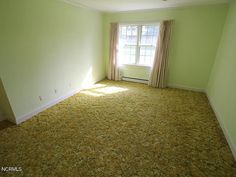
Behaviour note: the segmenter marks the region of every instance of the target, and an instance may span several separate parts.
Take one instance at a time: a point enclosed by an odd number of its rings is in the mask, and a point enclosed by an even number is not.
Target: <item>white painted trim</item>
[[[132,78],[123,77],[122,79],[123,81],[127,81],[139,83],[148,84],[148,81],[144,80],[143,80]]]
[[[223,120],[223,116],[221,114],[216,108],[213,102],[213,101],[208,94],[207,92],[206,95],[213,110],[219,123],[221,128],[223,131],[225,137],[231,150],[235,160],[236,160],[236,144],[234,144],[232,139],[230,135],[227,130],[227,129],[224,124],[222,120]]]
[[[68,98],[76,94],[82,90],[83,89],[78,89],[76,90],[75,90],[67,94],[56,99],[51,101],[45,105],[42,106],[31,112],[20,117],[16,118],[16,124],[19,124],[31,118],[41,112],[51,107]]]
[[[197,92],[201,92],[205,93],[205,89],[204,88],[200,88],[192,87],[181,85],[169,84],[168,87],[171,88],[175,88],[180,89],[193,91]]]

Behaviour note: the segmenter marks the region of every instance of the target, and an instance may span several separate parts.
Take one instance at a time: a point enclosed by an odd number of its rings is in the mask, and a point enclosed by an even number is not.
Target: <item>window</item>
[[[148,66],[152,66],[152,65],[154,58],[157,40],[158,35],[159,31],[159,25],[149,24],[147,25],[120,25],[119,30],[119,52],[118,57],[121,64],[141,65]]]

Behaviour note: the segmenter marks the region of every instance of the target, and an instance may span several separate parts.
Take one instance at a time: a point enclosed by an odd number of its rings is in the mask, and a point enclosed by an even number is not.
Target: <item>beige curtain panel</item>
[[[167,20],[160,23],[160,30],[158,39],[157,44],[157,49],[156,49],[154,61],[153,66],[150,77],[148,85],[159,88],[165,88],[167,83],[166,82],[167,69],[169,50],[169,46],[171,35],[172,30],[171,30],[173,22],[173,20]]]
[[[118,44],[119,40],[118,35],[118,30],[119,26],[118,23],[111,23],[110,32],[110,51],[109,58],[108,75],[108,79],[111,80],[120,80],[119,73],[117,54],[118,54]]]

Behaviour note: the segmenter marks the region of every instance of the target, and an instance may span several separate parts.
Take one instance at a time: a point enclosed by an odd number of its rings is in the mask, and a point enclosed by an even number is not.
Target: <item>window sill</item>
[[[121,68],[124,66],[129,66],[140,67],[149,68],[150,70],[151,66],[145,65],[131,64],[123,64],[122,63]]]

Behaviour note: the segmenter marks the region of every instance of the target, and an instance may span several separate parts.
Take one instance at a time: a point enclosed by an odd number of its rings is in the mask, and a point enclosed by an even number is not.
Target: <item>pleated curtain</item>
[[[157,42],[157,46],[155,54],[153,66],[150,76],[148,85],[154,87],[161,88],[165,88],[167,85],[167,77],[166,79],[167,73],[168,58],[169,52],[169,48],[171,36],[173,20],[171,20],[161,21],[159,35]]]
[[[109,80],[120,80],[119,72],[118,59],[118,44],[119,40],[118,35],[119,26],[118,23],[111,23],[110,30],[110,48],[109,61],[108,72],[108,76],[107,76]]]

